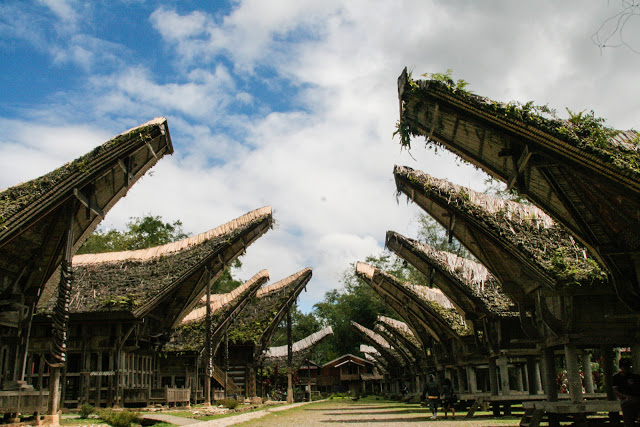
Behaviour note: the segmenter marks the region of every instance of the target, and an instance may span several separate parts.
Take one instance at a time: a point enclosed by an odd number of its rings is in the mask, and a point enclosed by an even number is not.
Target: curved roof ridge
[[[372,279],[375,273],[376,267],[364,262],[357,262],[356,267],[356,272],[365,275],[367,278]]]
[[[269,279],[269,273],[267,269],[262,269],[246,282],[237,287],[228,293],[211,295],[212,299],[210,303],[211,311],[213,313],[229,303],[235,299],[247,289],[251,287],[255,283],[260,280]],[[182,319],[181,323],[184,324],[199,320],[206,316],[206,303],[205,306],[194,309]]]
[[[406,323],[386,316],[378,315],[377,320],[394,328],[404,333],[413,337],[414,335],[413,331],[409,327]]]
[[[271,207],[267,206],[255,210],[245,214],[231,221],[203,233],[183,239],[179,241],[146,249],[133,250],[129,251],[111,252],[96,254],[89,254],[77,255],[73,257],[73,264],[94,264],[110,262],[116,262],[128,260],[146,260],[182,251],[212,239],[228,233],[254,220],[271,214]]]
[[[374,342],[381,346],[381,348],[388,349],[390,350],[392,348],[388,341],[384,339],[381,335],[375,332],[368,328],[367,328],[352,320],[351,323],[356,329],[367,336]]]
[[[535,205],[525,204],[478,192],[466,187],[454,184],[447,180],[434,177],[424,172],[420,171],[404,166],[395,166],[396,173],[412,174],[427,181],[426,185],[436,187],[447,193],[462,194],[467,198],[470,203],[492,214],[501,213],[509,220],[514,222],[531,224],[535,222],[536,227],[550,228],[555,224],[552,218]]]
[[[455,309],[454,305],[453,305],[449,299],[440,289],[432,288],[422,285],[418,285],[407,283],[403,283],[402,285],[409,289],[421,298],[429,301],[434,302],[445,308],[451,309]]]
[[[328,326],[292,344],[292,352],[295,353],[306,349],[314,345],[327,336],[333,334],[333,330],[331,326]],[[288,356],[288,345],[283,345],[285,346],[269,347],[264,357],[271,358],[285,357]]]
[[[263,297],[279,290],[286,287],[299,278],[303,275],[312,270],[309,266],[300,271],[277,282],[267,286],[260,288],[257,293],[257,297]]]

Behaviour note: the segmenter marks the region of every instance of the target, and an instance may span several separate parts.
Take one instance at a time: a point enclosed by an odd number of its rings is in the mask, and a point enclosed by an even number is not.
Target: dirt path
[[[492,426],[515,426],[519,425],[519,420],[514,417],[503,419],[486,418],[480,417],[467,420],[461,415],[457,416],[455,420],[440,418],[433,420],[429,418],[431,414],[427,409],[420,406],[394,402],[390,403],[370,402],[355,402],[345,399],[336,399],[314,403],[284,411],[268,414],[258,419],[237,424],[239,426],[275,426],[280,427],[325,426],[329,424],[339,424],[343,426],[405,426],[434,425],[440,427],[454,426],[461,427]]]

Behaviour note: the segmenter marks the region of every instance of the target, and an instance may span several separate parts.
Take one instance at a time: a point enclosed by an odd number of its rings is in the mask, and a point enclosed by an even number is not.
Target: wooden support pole
[[[66,362],[66,344],[68,331],[69,309],[69,304],[72,282],[72,262],[74,237],[73,226],[75,203],[68,203],[65,209],[66,221],[64,236],[64,244],[62,250],[61,275],[58,287],[58,295],[53,316],[53,348],[51,354],[52,362],[50,372],[49,397],[47,415],[44,422],[53,425],[59,425],[60,391],[60,384],[61,372]]]
[[[503,395],[507,395],[510,394],[509,370],[508,365],[508,359],[506,355],[501,355],[497,360],[497,365],[499,369],[500,373],[500,384],[502,391]]]
[[[465,370],[467,375],[468,389],[469,393],[478,393],[477,379],[474,367],[471,365],[467,365]]]
[[[496,362],[496,358],[491,357],[489,360],[489,371],[490,391],[492,396],[496,396],[499,394],[498,389],[498,381],[496,368],[497,368]]]
[[[584,384],[585,392],[590,394],[594,393],[594,386],[592,368],[591,358],[591,354],[586,350],[582,355],[582,364],[584,375]]]
[[[547,396],[547,401],[554,402],[558,401],[558,389],[556,381],[555,361],[555,357],[553,349],[549,348],[545,348],[543,351],[544,385],[545,392]]]
[[[527,381],[528,387],[528,391],[529,395],[533,395],[537,394],[540,389],[539,376],[537,370],[536,361],[533,356],[528,356],[526,360]]]
[[[634,373],[639,373],[640,371],[640,344],[636,343],[631,345],[632,368],[632,369]]]
[[[574,344],[570,343],[564,345],[568,381],[570,398],[573,403],[582,403],[584,399],[582,391],[582,383],[580,375],[580,370],[578,362],[578,357],[576,348]]]
[[[211,281],[208,276],[208,269],[204,273],[207,277],[206,284],[207,282],[206,299],[206,324],[205,347],[205,365],[204,392],[204,406],[211,406],[211,388],[212,366],[212,355],[211,348],[212,350],[211,336]]]
[[[287,309],[287,351],[288,349],[287,358],[287,380],[288,384],[287,391],[287,403],[293,403],[293,375],[292,371],[293,367],[292,358],[293,357],[292,350],[292,327],[291,308],[290,305]]]
[[[607,397],[607,400],[613,401],[618,400],[613,390],[613,379],[612,379],[614,370],[613,361],[613,349],[609,346],[604,346],[601,348],[602,356],[602,365],[604,381],[604,386]]]

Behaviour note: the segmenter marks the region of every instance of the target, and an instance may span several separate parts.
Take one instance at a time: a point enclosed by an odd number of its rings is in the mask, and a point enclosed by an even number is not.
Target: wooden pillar
[[[519,392],[523,392],[524,390],[524,386],[525,380],[524,382],[525,370],[522,364],[517,364],[515,365],[516,375],[517,391]]]
[[[585,392],[590,394],[594,393],[594,386],[592,368],[591,358],[591,354],[586,350],[582,355],[582,364],[584,375],[584,384]]]
[[[499,369],[500,373],[500,384],[502,391],[503,395],[509,395],[510,393],[509,371],[508,364],[508,359],[506,355],[501,355],[497,360],[497,365]]]
[[[569,387],[570,400],[574,403],[582,403],[584,399],[582,391],[582,383],[580,375],[580,370],[578,362],[578,357],[576,348],[574,344],[569,343],[564,345],[565,357]]]
[[[50,386],[47,416],[44,417],[47,424],[59,425],[60,391],[60,385],[61,371],[66,362],[66,346],[68,330],[69,310],[69,301],[71,294],[73,279],[72,261],[74,237],[73,226],[75,203],[69,202],[65,208],[66,226],[63,239],[62,260],[60,268],[61,272],[58,288],[58,294],[53,316],[53,347],[51,353]]]
[[[604,385],[605,391],[607,395],[607,400],[615,401],[617,398],[613,390],[613,381],[612,379],[614,370],[613,361],[613,349],[609,346],[604,346],[601,348],[602,354],[602,364],[604,381]]]
[[[204,272],[207,281],[206,300],[206,323],[205,346],[205,367],[204,390],[204,406],[211,406],[211,381],[213,365],[212,359],[211,326],[211,281],[208,276],[208,270]]]
[[[287,309],[287,351],[288,349],[287,358],[287,380],[288,384],[287,389],[287,403],[293,403],[293,375],[292,371],[293,367],[292,360],[293,355],[292,352],[292,326],[291,309],[289,306]]]
[[[631,345],[632,368],[633,373],[640,373],[640,344],[636,343]]]
[[[527,375],[528,391],[529,395],[533,395],[537,394],[540,388],[539,385],[539,375],[536,364],[536,359],[532,356],[528,356],[526,359],[526,369]]]
[[[246,390],[246,397],[253,401],[257,398],[257,386],[256,369],[254,364],[250,364],[247,371]]]
[[[556,380],[555,361],[555,357],[554,352],[552,348],[545,348],[543,351],[544,385],[545,392],[547,396],[547,401],[554,402],[558,401],[558,389]]]
[[[471,365],[467,365],[465,370],[466,370],[468,385],[468,391],[473,394],[478,392],[477,381],[476,373],[474,367]]]
[[[496,368],[496,359],[492,357],[490,358],[489,359],[489,371],[490,391],[492,396],[496,396],[499,394],[498,391],[498,382]]]

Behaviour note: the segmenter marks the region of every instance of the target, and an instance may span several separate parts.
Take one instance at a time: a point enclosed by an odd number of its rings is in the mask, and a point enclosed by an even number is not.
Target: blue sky
[[[273,206],[279,226],[250,247],[237,274],[246,280],[262,268],[268,268],[274,282],[307,266],[314,268],[314,277],[299,302],[306,312],[330,289],[340,286],[339,279],[350,263],[381,251],[387,229],[414,236],[419,209],[395,200],[392,178],[393,164],[404,164],[459,184],[482,190],[484,176],[472,168],[458,165],[454,157],[443,152],[437,156],[415,143],[410,157],[392,137],[398,114],[396,79],[406,65],[417,75],[452,68],[456,77],[469,81],[473,92],[499,100],[535,101],[563,111],[593,109],[618,129],[640,128],[640,86],[636,85],[640,56],[626,47],[599,49],[591,40],[604,21],[620,11],[622,2],[591,0],[521,2],[492,0],[481,2],[358,0],[237,0],[226,2],[116,0],[109,2],[83,2],[74,0],[0,1],[0,189],[44,174],[123,131],[158,116],[167,117],[176,153],[162,160],[107,216],[102,227],[121,228],[130,217],[153,213],[169,221],[182,220],[187,232],[200,233],[261,206]],[[633,16],[620,36],[640,52],[640,17]]]

